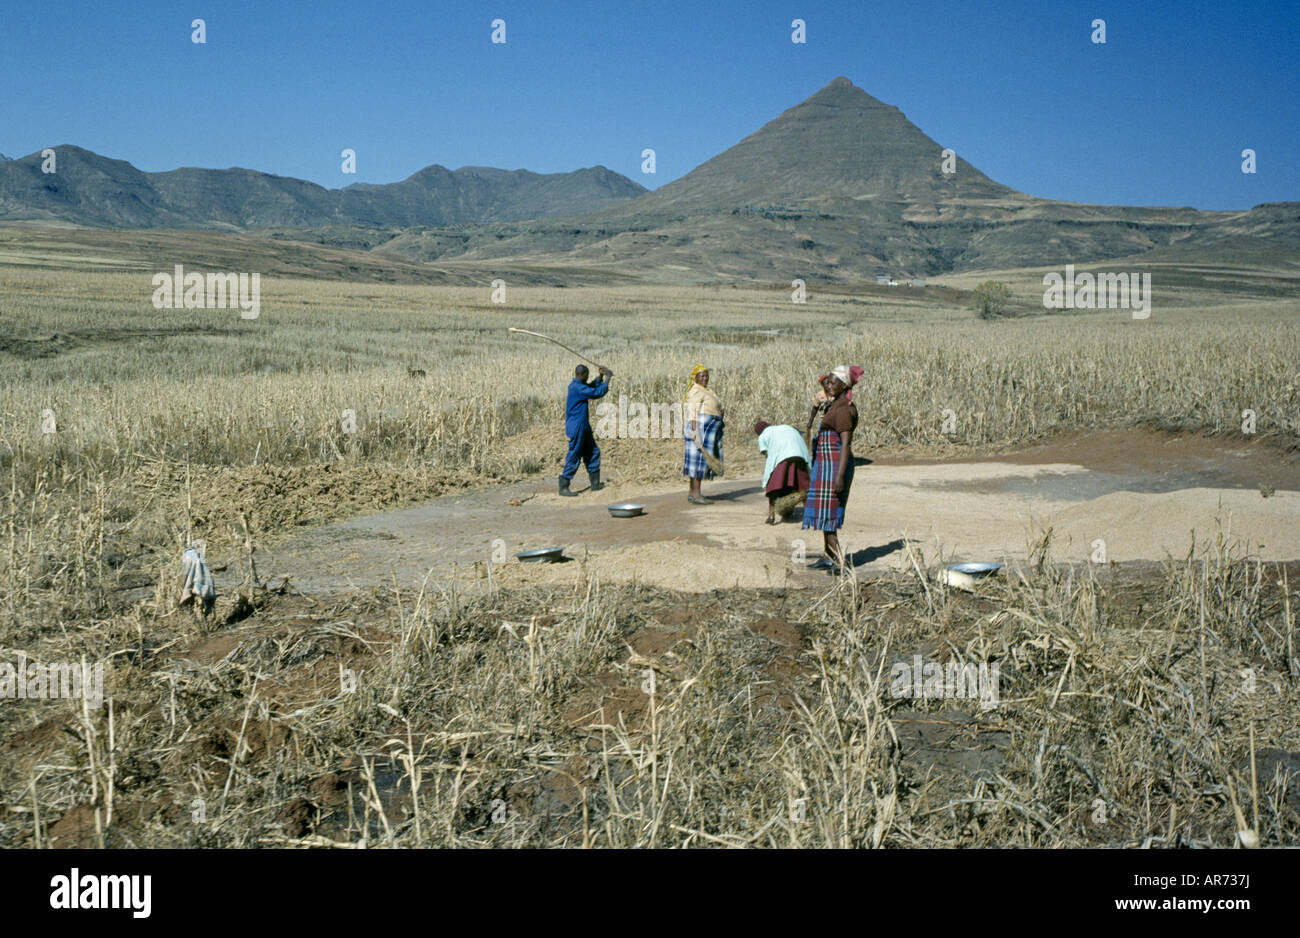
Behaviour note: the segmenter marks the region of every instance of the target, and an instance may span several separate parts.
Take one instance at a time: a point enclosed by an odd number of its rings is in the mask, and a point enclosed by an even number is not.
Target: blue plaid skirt
[[[825,532],[836,532],[843,526],[846,503],[849,497],[854,474],[854,467],[851,460],[845,468],[843,491],[838,493],[834,490],[834,477],[841,455],[840,435],[831,429],[819,432],[814,444],[810,486],[804,509],[802,528],[818,530]]]
[[[685,446],[683,475],[689,478],[710,480],[715,478],[715,474],[708,466],[703,453],[687,429],[685,433]],[[698,420],[699,434],[705,449],[720,460],[722,460],[723,419],[712,415],[702,415]]]

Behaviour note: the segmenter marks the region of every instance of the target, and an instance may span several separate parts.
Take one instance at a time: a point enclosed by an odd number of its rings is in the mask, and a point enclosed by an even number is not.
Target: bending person
[[[773,425],[761,420],[754,424],[759,450],[767,456],[764,477],[764,491],[768,498],[769,510],[766,523],[773,524],[805,501],[810,484],[809,466],[811,457],[803,436],[795,427],[788,425]]]

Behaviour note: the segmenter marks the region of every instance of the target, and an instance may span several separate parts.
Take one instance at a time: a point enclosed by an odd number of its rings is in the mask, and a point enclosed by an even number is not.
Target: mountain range
[[[200,228],[249,231],[367,251],[412,262],[508,262],[659,281],[863,279],[885,272],[910,276],[1157,256],[1228,256],[1297,263],[1300,258],[1300,202],[1270,203],[1239,211],[1090,205],[1032,197],[995,181],[956,155],[950,157],[896,107],[883,103],[841,77],[684,176],[652,192],[603,166],[551,175],[468,167],[453,171],[434,165],[398,183],[329,190],[308,182],[244,170],[183,169],[152,174],[74,147],[60,147],[58,178],[40,174],[38,154],[0,165],[0,222],[25,219],[119,228]]]
[[[273,227],[316,228],[330,225],[377,226],[437,226],[525,219],[560,213],[596,211],[612,203],[629,200],[646,191],[644,187],[602,166],[552,174],[469,166],[454,170],[433,164],[399,182],[381,185],[359,183],[340,189],[328,189],[308,181],[239,168],[221,170],[188,168],[152,173],[73,145],[55,146],[55,173],[43,173],[41,152],[0,164],[0,221],[54,221],[92,227],[206,229],[234,231]]]

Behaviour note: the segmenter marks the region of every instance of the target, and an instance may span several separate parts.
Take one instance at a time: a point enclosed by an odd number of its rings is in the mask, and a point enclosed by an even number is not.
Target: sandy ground
[[[1300,560],[1300,458],[1245,437],[1216,439],[1132,431],[1079,434],[1003,457],[941,461],[875,461],[858,465],[841,538],[861,576],[910,565],[904,545],[910,542],[932,560],[1003,560],[1024,558],[1042,532],[1051,527],[1055,560],[1089,561],[1103,541],[1110,562],[1157,561],[1185,555],[1195,535],[1199,544],[1229,532],[1263,560]],[[498,486],[298,532],[271,545],[263,567],[310,592],[390,584],[442,584],[448,577],[486,579],[505,585],[577,582],[581,566],[604,581],[632,581],[695,592],[736,587],[816,586],[829,576],[807,566],[821,555],[821,533],[801,530],[798,521],[768,526],[759,465],[751,460],[738,477],[706,484],[707,507],[687,504],[683,479],[653,487],[617,483],[617,467],[606,468],[613,481],[601,492],[562,500],[549,482]],[[513,556],[520,551],[564,546],[567,563],[523,565]],[[646,516],[614,519],[605,506],[626,500],[646,505]]]

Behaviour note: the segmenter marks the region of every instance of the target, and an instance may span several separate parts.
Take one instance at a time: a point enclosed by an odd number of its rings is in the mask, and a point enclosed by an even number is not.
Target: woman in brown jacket
[[[843,526],[845,509],[852,483],[854,471],[851,441],[858,422],[857,408],[852,404],[849,389],[861,374],[861,370],[841,364],[821,378],[821,383],[826,401],[815,406],[809,420],[810,429],[819,412],[821,420],[811,447],[813,460],[810,486],[804,512],[802,528],[822,531],[829,567],[838,568],[845,562],[837,531]]]

